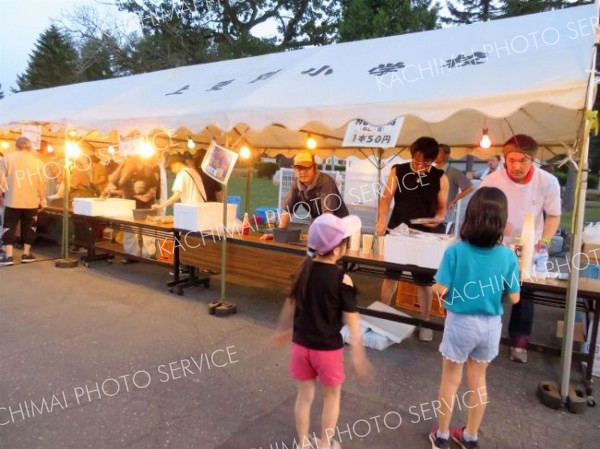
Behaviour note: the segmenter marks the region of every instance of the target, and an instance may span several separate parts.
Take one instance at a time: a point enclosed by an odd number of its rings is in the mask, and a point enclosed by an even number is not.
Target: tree
[[[163,0],[118,0],[119,8],[139,16],[142,27],[142,35],[133,48],[134,68],[142,71],[233,58],[264,54],[309,45],[322,45],[332,42],[335,32],[337,0],[258,0],[254,1],[238,0],[183,0],[170,2]],[[252,33],[254,28],[270,20],[276,22],[279,36],[272,38],[255,37]]]
[[[2,90],[2,86],[0,83],[0,99],[3,99],[4,97],[4,92]]]
[[[498,17],[500,13],[500,7],[495,0],[467,0],[457,1],[447,0],[447,6],[450,16],[441,18],[442,22],[449,24],[470,24],[475,22],[492,20]],[[519,2],[522,3],[530,3],[528,2]]]
[[[36,43],[33,52],[30,54],[28,66],[25,72],[17,77],[17,85],[19,90],[24,91],[63,85],[78,81],[78,57],[76,49],[68,37],[63,34],[55,25],[51,25],[46,31],[41,34]]]
[[[501,15],[504,17],[510,17],[542,12],[557,9],[562,9],[567,7],[576,6],[584,4],[592,3],[592,0],[530,0],[526,1],[514,0],[504,0],[501,8]]]
[[[440,8],[438,4],[432,5],[432,1],[424,0],[347,0],[343,1],[341,19],[338,25],[338,30],[340,41],[351,41],[435,29],[437,25],[438,12]]]

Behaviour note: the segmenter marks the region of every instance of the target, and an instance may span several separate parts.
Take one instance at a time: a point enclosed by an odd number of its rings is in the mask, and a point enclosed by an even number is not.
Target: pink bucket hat
[[[344,218],[340,218],[330,213],[325,213],[314,220],[309,229],[308,234],[308,245],[309,249],[320,255],[326,254],[339,245],[343,240],[356,232],[360,232],[362,224],[360,218],[354,215],[350,215]]]

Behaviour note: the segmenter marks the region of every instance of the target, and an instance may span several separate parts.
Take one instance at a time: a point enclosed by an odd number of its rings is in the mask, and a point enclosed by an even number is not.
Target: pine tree
[[[2,90],[2,86],[0,83],[0,99],[3,99],[4,97],[4,92]]]
[[[592,3],[592,0],[530,0],[526,1],[516,0],[504,0],[501,8],[501,15],[504,17],[510,17],[536,13],[557,9],[562,9],[567,7],[576,6],[584,4]]]
[[[432,5],[432,0],[347,0],[342,2],[342,17],[338,26],[338,30],[340,41],[351,41],[435,29],[437,25],[438,12],[440,8],[437,3]]]
[[[81,44],[80,57],[80,72],[82,81],[92,81],[110,78],[115,76],[111,61],[111,55],[109,47],[103,41],[95,39],[88,39]]]
[[[17,80],[17,85],[20,91],[39,89],[63,85],[75,82],[79,80],[78,69],[78,57],[77,52],[74,46],[71,42],[55,25],[51,25],[46,31],[41,34],[37,41],[34,49],[30,56],[28,66],[24,74],[18,75]]]
[[[447,6],[450,16],[441,18],[442,22],[449,24],[470,24],[476,22],[492,20],[499,16],[501,8],[495,0],[467,0],[457,1],[447,0]],[[524,4],[529,2],[520,2]]]

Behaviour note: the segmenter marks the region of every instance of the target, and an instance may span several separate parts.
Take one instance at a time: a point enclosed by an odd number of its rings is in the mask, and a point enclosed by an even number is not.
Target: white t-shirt
[[[174,183],[171,190],[179,192],[181,196],[180,201],[185,204],[195,204],[204,203],[206,200],[206,195],[202,180],[198,173],[193,170],[184,167],[176,176]]]
[[[508,198],[508,222],[512,231],[509,235],[505,235],[504,243],[508,245],[513,241],[514,237],[521,234],[526,213],[533,213],[535,220],[535,241],[541,239],[543,233],[544,223],[543,213],[555,216],[561,216],[561,209],[560,186],[557,178],[553,175],[536,167],[531,181],[526,184],[520,184],[513,181],[509,178],[505,169],[492,173],[481,181],[481,186],[500,188]]]

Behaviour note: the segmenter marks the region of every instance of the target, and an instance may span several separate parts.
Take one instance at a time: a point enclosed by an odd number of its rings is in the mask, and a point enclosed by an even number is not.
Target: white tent
[[[272,154],[302,148],[308,131],[317,137],[322,155],[340,147],[346,124],[352,119],[361,118],[373,124],[385,124],[398,117],[405,119],[396,147],[405,148],[420,135],[430,135],[454,147],[458,157],[477,146],[484,124],[488,127],[492,141],[497,148],[514,133],[530,133],[546,150],[541,157],[545,159],[574,146],[581,135],[586,92],[591,67],[597,17],[594,4],[551,12],[433,31],[312,48],[243,59],[191,66],[127,77],[14,94],[0,101],[0,123],[4,130],[17,129],[24,122],[48,123],[55,132],[68,127],[105,134],[111,132],[126,134],[134,130],[147,134],[176,128],[181,137],[192,134],[197,141],[221,140],[226,132],[233,131],[234,140],[241,134],[251,146],[265,149]],[[476,149],[473,154],[486,158],[490,154]]]
[[[594,70],[598,9],[596,4],[454,28],[328,46],[167,70],[153,73],[16,94],[0,100],[0,137],[15,138],[22,123],[44,124],[46,132],[60,133],[71,127],[114,142],[118,133],[166,134],[166,130],[175,129],[182,140],[192,133],[195,141],[225,140],[225,135],[272,153],[292,153],[303,147],[307,132],[318,137],[320,155],[333,152],[340,156],[365,153],[340,148],[346,123],[359,118],[379,126],[402,116],[405,120],[394,150],[404,149],[421,134],[431,136],[452,146],[456,158],[468,152],[486,158],[491,152],[476,149],[483,127],[487,127],[496,151],[512,134],[525,133],[534,137],[543,147],[542,160],[558,152],[581,151],[573,248],[580,248],[587,175],[588,134],[591,124],[585,114],[592,106],[595,95]],[[579,273],[574,270],[569,281],[561,379],[561,396],[565,399],[568,392],[576,298]]]

